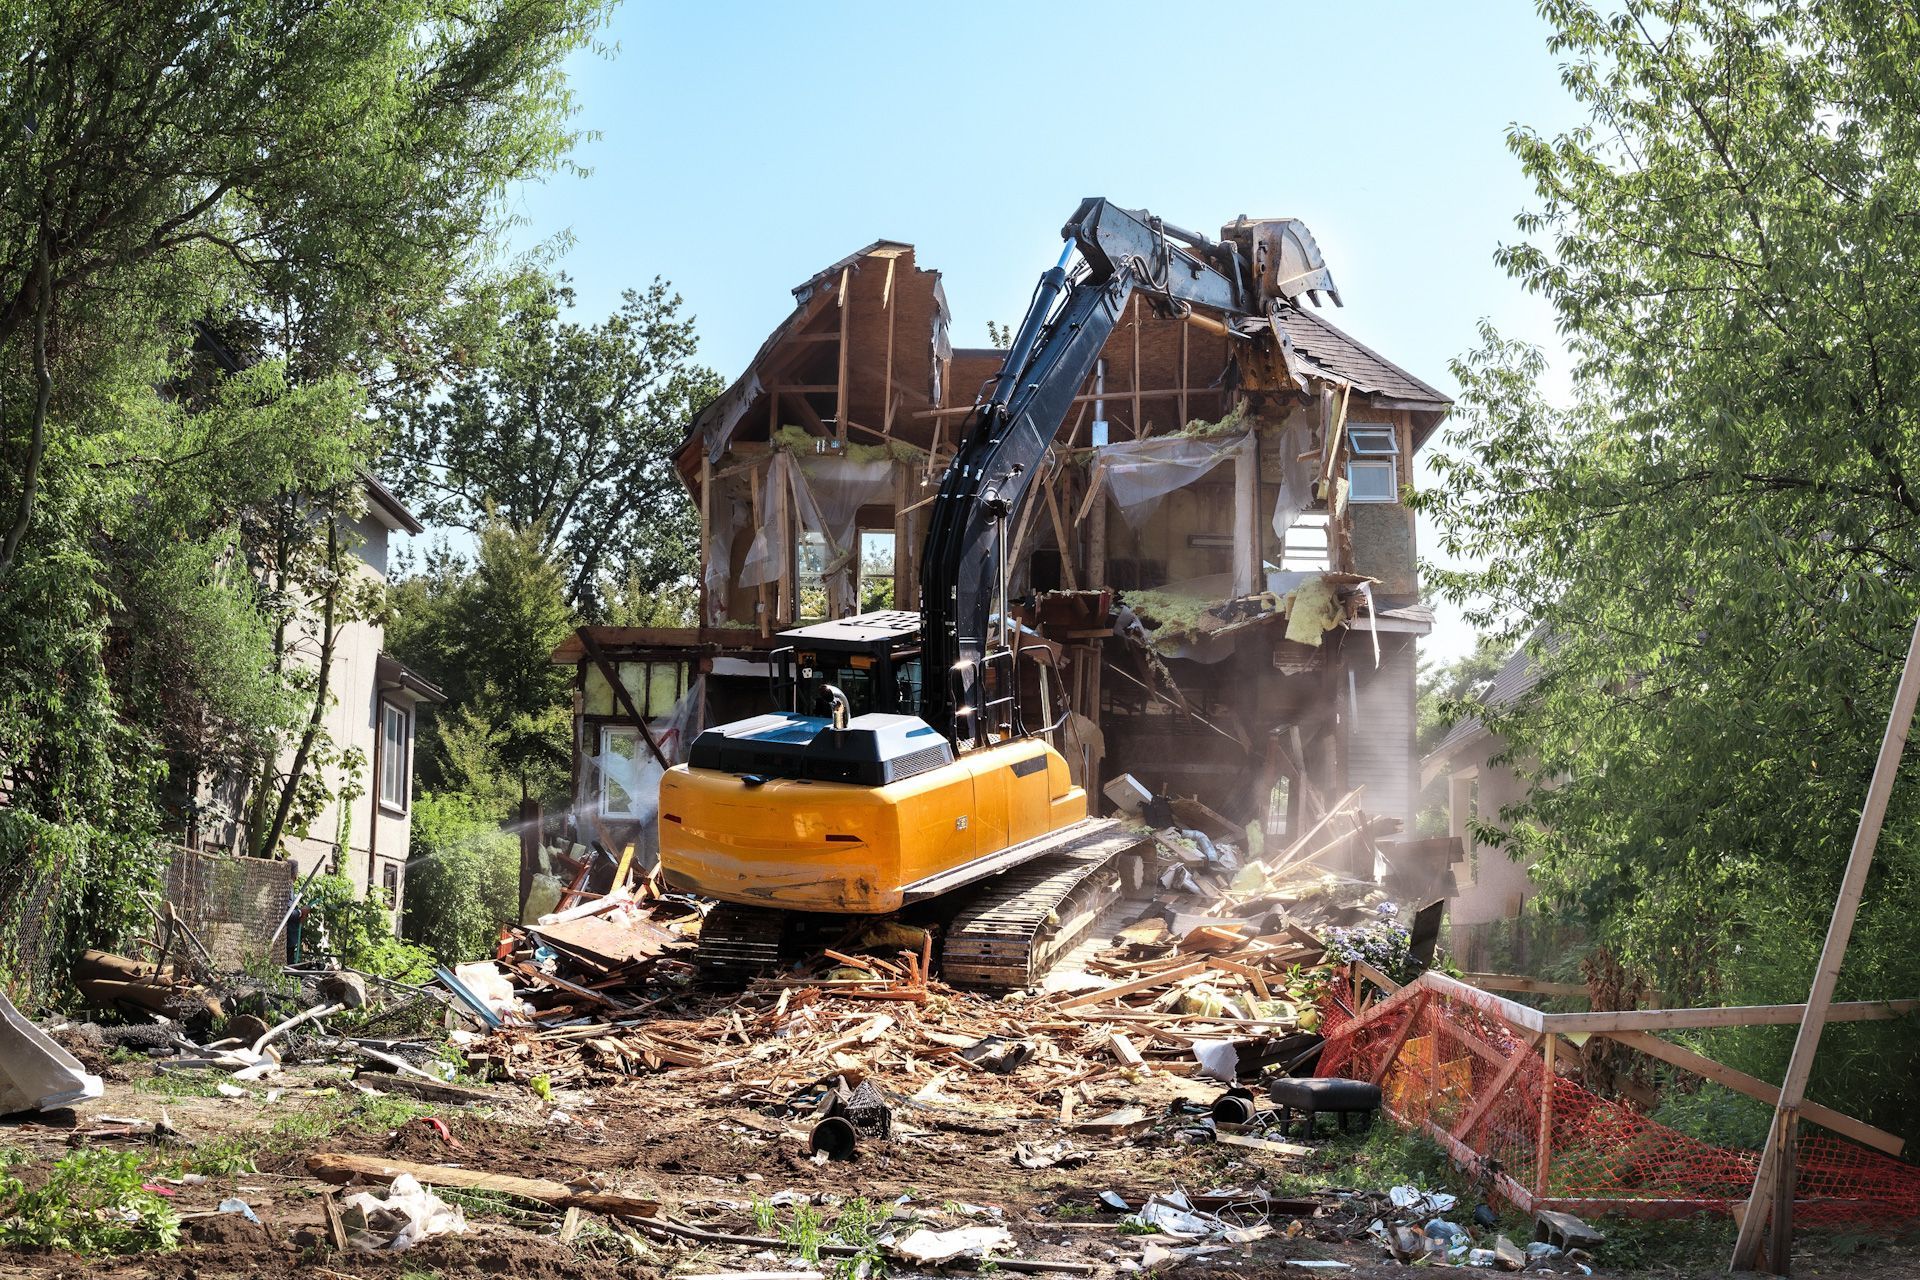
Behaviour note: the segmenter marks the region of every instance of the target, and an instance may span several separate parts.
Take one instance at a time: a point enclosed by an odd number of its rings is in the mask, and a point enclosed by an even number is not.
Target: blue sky
[[[603,34],[610,53],[577,56],[570,68],[584,127],[601,135],[575,151],[588,175],[561,174],[514,194],[517,246],[570,236],[562,257],[588,319],[610,312],[621,290],[665,276],[698,318],[702,359],[731,379],[792,304],[788,290],[820,267],[881,236],[915,243],[921,264],[942,270],[959,345],[984,345],[987,321],[1017,322],[1037,277],[1058,256],[1058,228],[1082,196],[1103,195],[1209,234],[1237,215],[1302,217],[1314,232],[1347,305],[1328,317],[1424,379],[1452,391],[1447,362],[1472,346],[1480,319],[1556,352],[1550,311],[1507,279],[1491,259],[1532,194],[1504,142],[1514,122],[1551,133],[1577,122],[1533,6],[1514,2],[1183,5],[658,4],[628,0]],[[1456,618],[1445,617],[1427,649],[1451,655],[1471,642]]]

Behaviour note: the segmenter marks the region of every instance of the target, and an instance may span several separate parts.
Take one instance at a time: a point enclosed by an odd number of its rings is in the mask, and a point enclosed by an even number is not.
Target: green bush
[[[413,813],[403,930],[406,936],[450,964],[490,954],[500,925],[517,919],[519,876],[519,842],[490,817],[481,802],[458,793],[418,796]]]
[[[83,822],[53,823],[19,808],[0,809],[0,900],[17,906],[0,921],[0,977],[20,998],[41,997],[60,988],[71,962],[88,947],[113,947],[143,920],[139,892],[158,888],[165,860],[159,845],[147,836],[109,831]]]
[[[76,1253],[126,1253],[173,1249],[178,1243],[181,1223],[177,1214],[161,1197],[143,1189],[140,1151],[112,1152],[97,1148],[80,1148],[56,1161],[45,1183],[31,1190],[11,1174],[0,1175],[0,1244],[66,1249]]]
[[[393,933],[390,922],[391,909],[383,890],[371,889],[365,898],[359,898],[350,879],[338,874],[315,877],[305,896],[311,912],[302,939],[303,959],[323,954],[337,959],[344,967],[404,982],[422,983],[431,980],[434,957],[423,948],[400,939]]]

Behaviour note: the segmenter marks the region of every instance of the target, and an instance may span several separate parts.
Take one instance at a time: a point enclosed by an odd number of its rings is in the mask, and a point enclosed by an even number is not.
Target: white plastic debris
[[[411,1174],[401,1174],[393,1180],[384,1198],[368,1191],[348,1197],[342,1204],[342,1217],[351,1247],[362,1252],[400,1252],[428,1238],[446,1234],[463,1234],[466,1230],[463,1211],[425,1189]]]
[[[1137,1213],[1130,1215],[1122,1221],[1140,1226],[1148,1226],[1173,1239],[1189,1241],[1203,1239],[1225,1228],[1224,1224],[1213,1216],[1193,1212],[1181,1204],[1170,1203],[1171,1197],[1156,1196],[1149,1199]]]
[[[977,1226],[937,1232],[922,1227],[888,1246],[890,1252],[905,1261],[920,1266],[938,1265],[960,1257],[981,1258],[996,1250],[1011,1249],[1015,1241],[1007,1228],[999,1226]]]
[[[1237,1082],[1238,1068],[1238,1050],[1235,1042],[1227,1040],[1195,1040],[1192,1045],[1192,1051],[1201,1068],[1201,1074],[1231,1085]]]
[[[1425,1191],[1411,1185],[1398,1185],[1389,1189],[1389,1197],[1394,1206],[1415,1216],[1442,1215],[1452,1210],[1457,1202],[1457,1197],[1449,1193],[1438,1191]]]
[[[526,1013],[526,1008],[516,995],[512,983],[492,960],[481,960],[456,966],[453,971],[455,977],[465,989],[495,1013],[503,1015],[516,1015]]]
[[[105,1088],[101,1078],[86,1072],[82,1064],[15,1009],[5,996],[0,994],[0,1114],[28,1110],[47,1111],[102,1097]]]

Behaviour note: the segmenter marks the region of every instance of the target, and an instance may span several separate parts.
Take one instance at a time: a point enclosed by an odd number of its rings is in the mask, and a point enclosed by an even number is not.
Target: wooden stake
[[[1536,1165],[1533,1192],[1536,1199],[1545,1196],[1548,1183],[1548,1167],[1551,1156],[1551,1111],[1556,1071],[1557,1036],[1549,1035],[1544,1038],[1543,1049],[1544,1065],[1536,1151]]]
[[[1920,695],[1920,623],[1917,619],[1848,861],[1780,1095],[1774,1120],[1730,1261],[1730,1270],[1750,1270],[1757,1261],[1763,1233],[1771,1220],[1775,1245],[1768,1260],[1774,1274],[1790,1275],[1793,1143],[1797,1135],[1800,1109],[1873,856]]]

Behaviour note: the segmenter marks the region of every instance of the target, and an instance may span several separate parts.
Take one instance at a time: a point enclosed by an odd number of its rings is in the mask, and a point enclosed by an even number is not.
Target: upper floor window
[[[1347,469],[1349,502],[1390,503],[1399,501],[1398,464],[1399,447],[1397,430],[1392,424],[1355,422],[1347,425],[1349,460]]]
[[[403,813],[408,805],[410,775],[409,762],[409,715],[406,709],[384,702],[380,704],[380,761],[379,798],[382,806]]]
[[[895,535],[893,530],[862,529],[859,534],[861,551],[859,591],[859,607],[862,612],[893,608],[895,604],[894,594],[896,559]]]

